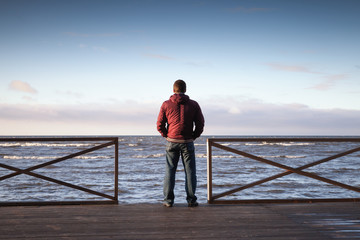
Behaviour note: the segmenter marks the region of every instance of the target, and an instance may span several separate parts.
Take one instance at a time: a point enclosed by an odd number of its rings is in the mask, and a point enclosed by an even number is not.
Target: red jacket
[[[175,94],[170,97],[171,98],[162,104],[158,117],[157,122],[157,129],[163,137],[174,139],[183,140],[188,140],[195,139],[199,137],[203,131],[204,125],[204,118],[201,109],[199,105],[196,101],[190,99],[188,95],[182,94]],[[195,129],[193,128],[195,123]]]

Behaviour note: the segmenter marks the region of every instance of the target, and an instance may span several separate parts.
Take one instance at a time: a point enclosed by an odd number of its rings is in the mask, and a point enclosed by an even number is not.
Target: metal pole
[[[115,189],[114,196],[115,194],[114,199],[117,204],[118,202],[118,162],[119,158],[118,160],[119,149],[118,151],[119,146],[118,142],[118,138],[116,138],[115,143],[115,164],[114,168],[116,169],[114,169],[115,175]]]
[[[208,203],[211,203],[212,201],[212,143],[210,139],[207,139],[207,190],[208,194],[207,195],[207,199]]]

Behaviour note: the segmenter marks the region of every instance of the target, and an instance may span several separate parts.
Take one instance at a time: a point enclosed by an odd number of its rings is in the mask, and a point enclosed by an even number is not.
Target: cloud
[[[81,98],[83,95],[81,93],[75,92],[68,90],[69,91],[64,91],[56,90],[56,93],[62,95],[66,95],[64,96],[70,97]]]
[[[213,67],[213,66],[212,62],[206,61],[184,61],[184,64],[195,67]]]
[[[242,100],[218,98],[218,99],[199,101],[205,117],[205,135],[337,135],[359,135],[358,119],[360,119],[360,110],[330,109],[314,109],[302,104],[277,104],[267,103],[257,100]],[[21,135],[25,134],[36,135],[44,134],[61,135],[69,135],[84,134],[89,135],[102,134],[119,135],[124,134],[137,135],[148,134],[157,135],[156,126],[156,118],[161,104],[147,103],[141,103],[133,101],[105,104],[49,105],[32,105],[0,104],[0,124],[7,127],[0,128],[0,135]]]
[[[329,75],[324,77],[325,79],[326,80],[322,82],[307,89],[313,89],[321,91],[325,91],[328,90],[334,86],[338,81],[348,78],[348,75],[346,74],[337,74],[333,75]]]
[[[9,89],[16,91],[24,92],[27,93],[36,94],[37,92],[37,90],[35,89],[29,84],[25,82],[19,80],[15,80],[11,82],[9,86]]]
[[[357,123],[360,116],[360,110],[330,109],[314,109],[302,104],[277,104],[267,103],[257,100],[250,100],[242,101],[230,100],[226,101],[225,105],[217,105],[216,102],[223,102],[223,99],[212,100],[213,104],[203,106],[203,111],[206,118],[207,130],[209,134],[232,135],[360,135],[360,130]]]
[[[102,33],[92,34],[84,33],[68,32],[64,32],[64,34],[69,36],[76,37],[111,37],[120,36],[123,34],[119,33]]]
[[[150,109],[154,110],[146,104],[141,104],[129,101],[122,103],[104,105],[100,104],[54,105],[48,105],[42,104],[34,105],[26,104],[20,105],[4,104],[0,105],[0,110],[2,113],[1,118],[11,120],[41,121],[52,122],[81,122],[94,123],[102,121],[106,123],[131,121],[129,122],[141,122],[144,117],[152,113]]]
[[[256,7],[248,8],[240,6],[239,7],[229,8],[228,7],[227,11],[236,13],[237,12],[253,13],[256,12],[267,12],[275,10],[272,8],[258,8]]]
[[[28,102],[35,102],[36,100],[36,99],[29,96],[24,96],[21,98]]]
[[[304,66],[298,65],[289,65],[274,63],[265,63],[274,70],[290,72],[308,73],[313,74],[320,74],[324,75],[323,78],[325,80],[315,85],[308,88],[306,89],[313,89],[321,91],[325,91],[330,89],[331,88],[339,81],[348,78],[348,74],[339,74],[325,75],[324,73],[313,71],[308,68]]]
[[[282,71],[293,72],[309,73],[316,74],[320,74],[320,72],[313,71],[304,66],[298,65],[289,65],[274,63],[265,63],[274,70]]]
[[[95,135],[104,135],[141,134],[156,134],[156,130],[155,123],[159,106],[153,106],[150,104],[142,104],[134,102],[121,102],[123,103],[101,105],[101,104],[48,105],[40,104],[0,104],[0,124],[7,127],[0,128],[0,135]]]

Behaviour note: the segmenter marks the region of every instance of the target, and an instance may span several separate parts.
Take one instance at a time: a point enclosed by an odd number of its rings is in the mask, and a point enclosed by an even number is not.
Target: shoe
[[[163,206],[168,207],[169,208],[173,206],[173,205],[174,204],[165,202],[164,204],[163,202]]]
[[[198,202],[194,202],[192,203],[188,203],[188,207],[198,207],[199,203],[198,205]]]

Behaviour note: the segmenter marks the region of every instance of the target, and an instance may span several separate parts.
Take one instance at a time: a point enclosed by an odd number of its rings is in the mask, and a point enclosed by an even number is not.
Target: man
[[[190,99],[189,96],[185,95],[186,89],[186,83],[182,80],[176,80],[173,86],[173,90],[174,94],[166,101],[162,104],[157,121],[157,129],[163,137],[167,138],[166,155],[166,163],[164,185],[164,201],[163,205],[167,207],[172,207],[174,203],[175,194],[174,196],[175,176],[177,167],[180,156],[181,156],[185,172],[185,188],[187,196],[188,207],[198,207],[197,198],[195,194],[197,182],[196,175],[195,150],[194,145],[194,140],[200,136],[203,131],[204,125],[204,118],[199,104],[195,101]]]

